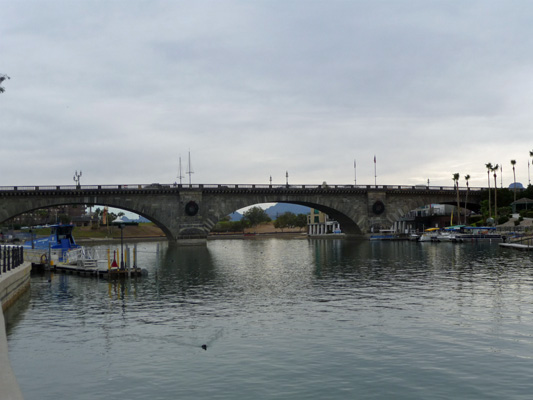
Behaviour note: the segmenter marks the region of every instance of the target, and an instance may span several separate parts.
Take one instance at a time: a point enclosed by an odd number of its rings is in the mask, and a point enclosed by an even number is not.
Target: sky
[[[507,186],[514,181],[510,160],[516,160],[516,180],[527,186],[529,153],[533,148],[533,2],[522,0],[344,0],[163,1],[153,0],[93,1],[83,0],[0,0],[0,74],[7,74],[0,97],[0,186],[23,185],[72,185],[75,171],[82,171],[81,185],[163,183],[180,182],[180,157],[182,183],[205,184],[255,184],[284,183],[288,172],[290,184],[349,184],[408,185],[427,184],[453,186],[453,173],[460,173],[459,185],[465,186],[464,175],[470,175],[470,187],[487,186],[487,163],[502,165],[497,184]],[[189,153],[193,173],[187,176]]]

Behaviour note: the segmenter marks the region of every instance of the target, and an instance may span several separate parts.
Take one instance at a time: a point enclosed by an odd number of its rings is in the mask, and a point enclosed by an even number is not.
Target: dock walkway
[[[525,244],[515,243],[499,243],[499,246],[507,248],[512,248],[518,250],[524,251],[528,251],[533,250],[533,246]]]

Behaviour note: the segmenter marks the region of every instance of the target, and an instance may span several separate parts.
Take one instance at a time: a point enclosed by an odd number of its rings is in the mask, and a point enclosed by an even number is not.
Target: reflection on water
[[[509,251],[489,243],[427,243],[271,239],[212,241],[205,247],[184,247],[139,243],[139,265],[149,270],[149,276],[120,282],[58,275],[32,277],[31,294],[6,316],[11,359],[26,400],[66,398],[88,399],[261,398],[400,398],[526,398],[528,394],[533,322],[532,263],[530,254]]]

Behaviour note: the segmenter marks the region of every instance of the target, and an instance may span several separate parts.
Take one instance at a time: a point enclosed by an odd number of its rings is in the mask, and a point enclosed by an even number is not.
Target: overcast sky
[[[452,174],[471,175],[470,186],[487,185],[486,163],[503,164],[503,186],[513,183],[511,159],[517,160],[517,181],[527,184],[529,152],[533,144],[533,1],[483,0],[312,1],[267,0],[227,1],[168,1],[0,0],[0,72],[12,77],[1,85],[7,90],[0,95],[0,185],[73,185],[74,171],[82,170],[81,184],[128,184],[178,181],[180,155],[185,176],[190,149],[193,183],[268,184],[271,175],[274,183],[285,183],[286,170],[292,184],[332,184],[374,184],[374,154],[377,161],[377,184],[416,184],[453,185]]]

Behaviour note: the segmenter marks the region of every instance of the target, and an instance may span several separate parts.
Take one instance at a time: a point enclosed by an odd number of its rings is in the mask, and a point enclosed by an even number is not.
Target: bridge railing
[[[255,184],[165,184],[154,183],[150,184],[129,184],[97,185],[66,185],[18,186],[0,186],[0,192],[21,191],[33,191],[37,192],[56,191],[95,190],[132,190],[185,189],[281,189],[340,189],[381,190],[425,190],[454,191],[456,187],[450,186],[399,185],[364,185],[342,184]],[[480,187],[469,187],[473,191],[484,189]],[[467,189],[460,186],[460,192]]]

